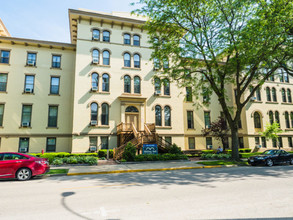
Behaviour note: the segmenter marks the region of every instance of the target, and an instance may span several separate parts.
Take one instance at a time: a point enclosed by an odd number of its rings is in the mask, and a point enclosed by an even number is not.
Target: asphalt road
[[[293,219],[293,166],[286,166],[264,167],[249,167],[202,169],[160,172],[147,172],[139,173],[54,177],[38,178],[25,182],[21,182],[10,180],[0,180],[0,219],[35,219],[39,220],[52,219],[137,219],[161,219],[273,219]]]

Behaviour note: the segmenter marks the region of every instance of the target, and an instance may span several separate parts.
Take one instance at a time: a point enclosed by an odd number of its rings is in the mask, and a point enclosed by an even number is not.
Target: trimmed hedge
[[[201,152],[204,154],[213,153],[214,153],[214,150],[202,150]]]
[[[101,150],[99,150],[98,153],[98,157],[100,158],[105,157],[106,159],[107,155],[107,150],[103,149]],[[109,151],[109,158],[113,158],[113,151],[111,148]]]
[[[242,149],[238,149],[239,153],[249,153],[253,150],[252,149],[248,148],[240,148]],[[227,150],[227,153],[231,153],[233,151],[231,150]]]
[[[52,165],[56,165],[71,164],[82,164],[97,165],[97,157],[91,156],[72,156],[68,157],[64,157],[62,158],[57,157],[52,161]]]
[[[206,159],[206,160],[210,159],[214,160],[218,159],[223,160],[227,159],[231,159],[232,155],[230,154],[223,154],[225,153],[217,154],[210,153],[206,154],[201,154],[201,159]]]
[[[154,154],[150,155],[144,154],[136,155],[134,159],[134,161],[140,161],[138,162],[145,161],[160,161],[177,160],[186,160],[189,158],[186,155],[182,154],[173,154],[167,153],[165,154]]]

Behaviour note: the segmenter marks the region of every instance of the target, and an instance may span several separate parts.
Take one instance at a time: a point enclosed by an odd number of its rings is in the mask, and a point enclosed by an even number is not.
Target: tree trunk
[[[238,130],[237,125],[235,126],[231,126],[231,130],[232,142],[232,159],[236,161],[239,161],[240,160],[239,155],[239,150],[238,152],[239,147],[238,132]],[[235,123],[234,121],[233,125]]]

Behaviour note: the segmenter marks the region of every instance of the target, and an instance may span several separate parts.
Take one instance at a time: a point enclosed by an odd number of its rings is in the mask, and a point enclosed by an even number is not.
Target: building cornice
[[[21,38],[11,37],[0,36],[0,43],[8,43],[14,45],[14,44],[18,44],[26,46],[47,47],[46,48],[54,49],[71,50],[75,51],[74,50],[76,49],[76,45],[74,44],[64,43],[48,41],[38,40]]]

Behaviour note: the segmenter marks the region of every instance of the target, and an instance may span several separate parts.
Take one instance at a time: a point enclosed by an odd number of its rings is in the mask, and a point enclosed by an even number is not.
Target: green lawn
[[[68,173],[68,169],[50,169],[50,171],[46,174],[67,174]]]
[[[198,164],[207,165],[248,165],[248,163],[247,162],[243,162],[227,161],[220,160],[218,161],[206,161],[198,162]]]

